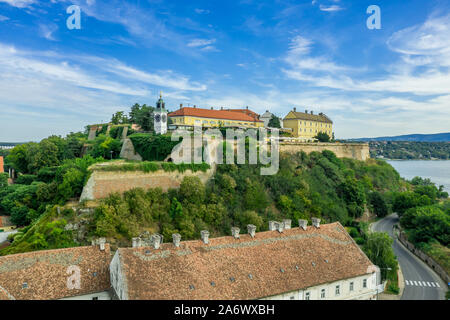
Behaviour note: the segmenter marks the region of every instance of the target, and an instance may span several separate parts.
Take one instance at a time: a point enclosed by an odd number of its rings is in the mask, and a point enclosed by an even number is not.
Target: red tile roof
[[[4,299],[29,300],[41,300],[58,299],[71,296],[75,296],[104,291],[110,289],[109,264],[111,260],[110,251],[110,247],[106,243],[104,252],[100,250],[99,246],[76,247],[72,248],[31,252],[20,254],[9,255],[0,257],[0,300]],[[69,289],[67,285],[68,278],[71,276],[68,272],[68,267],[73,265],[79,267],[81,272],[81,289]]]
[[[281,234],[277,231],[258,232],[253,239],[247,234],[241,234],[239,239],[228,237],[210,239],[208,246],[200,241],[183,241],[178,249],[172,243],[164,243],[158,251],[150,247],[130,248],[120,248],[118,252],[127,287],[128,299],[247,299],[257,299],[340,280],[368,274],[368,268],[372,263],[347,233],[339,222],[320,226],[320,230],[310,226],[305,230],[298,228],[286,230]]]
[[[225,110],[214,110],[197,108],[187,107],[183,107],[178,110],[168,114],[169,117],[182,116],[192,116],[204,118],[222,119],[227,120],[232,120],[252,122],[263,122],[242,112],[236,112]]]

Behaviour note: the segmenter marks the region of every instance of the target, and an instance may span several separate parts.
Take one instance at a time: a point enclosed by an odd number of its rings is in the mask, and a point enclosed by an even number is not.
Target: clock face
[[[167,121],[167,117],[164,113],[162,116],[162,121],[163,123]]]
[[[161,118],[161,117],[158,113],[155,117],[155,121],[158,122],[160,122]]]

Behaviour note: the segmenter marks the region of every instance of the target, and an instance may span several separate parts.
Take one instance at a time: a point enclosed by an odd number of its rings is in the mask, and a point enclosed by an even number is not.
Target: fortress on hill
[[[153,116],[155,134],[148,134],[148,144],[152,143],[152,136],[160,135],[166,138],[170,144],[170,133],[179,128],[186,130],[193,130],[194,126],[201,126],[205,128],[221,128],[249,129],[266,128],[271,131],[271,120],[274,116],[268,111],[261,116],[248,108],[242,109],[203,109],[196,106],[190,107],[185,107],[181,104],[179,109],[170,113],[166,110],[164,101],[160,95]],[[332,151],[338,157],[364,161],[370,158],[369,147],[368,143],[317,142],[316,136],[320,133],[333,137],[333,121],[323,113],[315,115],[313,111],[298,112],[294,107],[282,121],[280,131],[282,133],[278,140],[280,153],[294,154],[302,151],[306,153],[319,152],[326,150]],[[80,200],[95,200],[107,197],[110,193],[117,192],[122,193],[128,190],[139,187],[144,189],[160,187],[165,191],[171,188],[178,188],[185,176],[198,176],[202,182],[206,182],[213,176],[215,167],[213,166],[207,170],[194,172],[190,170],[174,171],[166,171],[162,168],[151,172],[139,170],[120,170],[108,169],[109,164],[94,165],[90,169],[92,173],[83,190]],[[120,138],[122,142],[120,157],[125,160],[140,161],[147,160],[148,153],[155,152],[155,150],[145,152],[145,141],[144,146],[137,144],[135,135],[129,135],[129,131],[139,132],[139,128],[135,125],[116,125],[108,124],[90,126],[88,140],[94,140],[99,131],[108,134],[114,131],[115,138]],[[160,160],[163,161],[172,161],[169,153]],[[125,162],[116,162],[113,166],[126,166]],[[192,146],[191,155],[196,152]]]

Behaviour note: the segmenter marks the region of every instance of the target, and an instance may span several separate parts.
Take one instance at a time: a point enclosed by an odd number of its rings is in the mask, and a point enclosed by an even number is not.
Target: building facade
[[[161,236],[156,233],[147,239],[133,238],[133,248],[119,248],[110,265],[111,284],[115,298],[125,300],[182,300],[213,299],[246,300],[269,299],[284,300],[369,299],[376,299],[379,271],[361,250],[339,222],[320,225],[320,219],[313,218],[313,226],[307,226],[307,220],[298,220],[299,227],[291,228],[291,221],[287,219],[282,222],[269,221],[269,231],[256,233],[256,226],[247,225],[248,234],[240,234],[239,228],[232,227],[231,236],[210,239],[208,230],[201,231],[202,240],[182,241],[179,234],[173,234],[173,243],[163,243]]]
[[[247,109],[223,110],[205,109],[194,107],[184,107],[180,106],[180,109],[174,112],[167,114],[171,120],[173,125],[177,127],[192,127],[196,126],[211,127],[230,127],[255,128],[264,127],[264,122],[260,120],[257,114]]]
[[[309,114],[307,109],[305,112],[297,112],[295,107],[292,112],[291,110],[283,120],[283,124],[284,128],[290,128],[294,137],[303,138],[309,140],[313,139],[318,133],[322,132],[328,134],[329,137],[332,138],[333,132],[333,122],[325,114],[321,113],[315,115],[312,110]]]

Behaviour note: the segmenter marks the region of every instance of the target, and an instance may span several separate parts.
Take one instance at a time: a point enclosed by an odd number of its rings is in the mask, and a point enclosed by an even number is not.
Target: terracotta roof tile
[[[186,107],[184,107],[167,115],[170,117],[179,116],[192,116],[205,118],[209,118],[229,120],[245,121],[252,122],[263,122],[250,116],[243,112],[237,112],[225,110],[214,110]]]
[[[0,300],[4,299],[29,300],[39,300],[58,299],[71,296],[75,296],[104,291],[110,289],[109,264],[111,259],[110,252],[110,247],[106,243],[104,251],[100,251],[99,246],[78,247],[63,249],[30,252],[21,254],[8,255],[0,257]],[[67,281],[70,276],[67,272],[68,267],[73,265],[78,266],[81,272],[81,289],[69,289],[67,286]]]
[[[129,299],[252,299],[261,298],[342,279],[364,275],[372,264],[339,223],[323,225],[318,229],[311,226],[306,230],[295,228],[287,230],[280,234],[277,230],[257,233],[253,239],[247,234],[241,234],[239,239],[225,237],[210,239],[207,246],[201,240],[181,242],[180,248],[176,248],[170,243],[164,243],[158,251],[148,247],[119,249],[122,269],[126,278]]]

